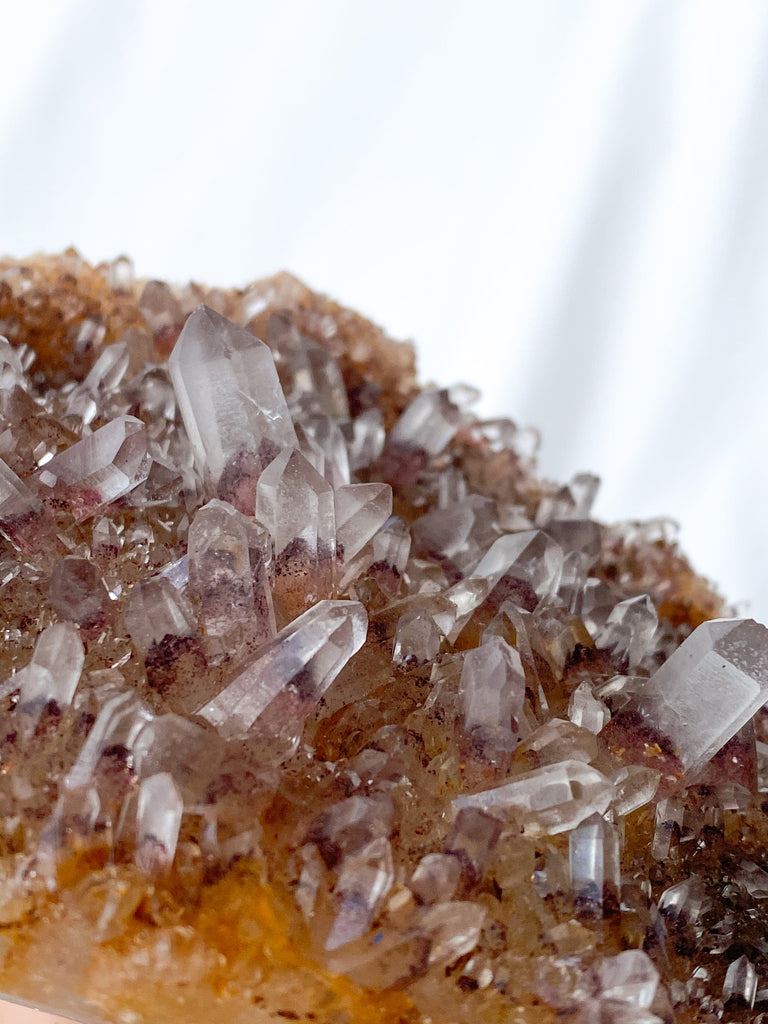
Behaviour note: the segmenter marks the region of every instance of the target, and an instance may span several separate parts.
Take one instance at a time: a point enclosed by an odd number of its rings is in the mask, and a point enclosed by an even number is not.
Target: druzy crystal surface
[[[135,281],[127,259],[94,269],[70,251],[62,256],[0,265],[0,993],[95,1024],[262,1024],[287,1020],[325,1024],[514,1024],[563,1021],[647,1023],[768,1020],[768,727],[768,630],[749,619],[736,619],[679,553],[669,522],[603,524],[592,516],[597,478],[581,473],[563,486],[543,481],[535,473],[536,434],[509,421],[478,419],[470,387],[417,388],[412,350],[284,273],[235,291]]]

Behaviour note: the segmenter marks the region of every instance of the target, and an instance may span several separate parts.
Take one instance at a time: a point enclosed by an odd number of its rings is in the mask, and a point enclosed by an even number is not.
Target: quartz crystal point
[[[443,451],[462,423],[462,413],[459,407],[453,402],[450,390],[425,390],[412,401],[393,428],[390,434],[389,444],[422,450],[431,455],[436,455]]]
[[[200,468],[213,484],[218,483],[225,469],[246,453],[266,463],[285,446],[297,446],[297,440],[292,421],[269,348],[246,330],[205,306],[199,306],[187,320],[170,357],[169,367],[180,410]]]
[[[393,662],[396,667],[410,667],[432,663],[439,653],[442,636],[433,618],[425,608],[414,608],[405,612],[398,620],[393,653]]]
[[[728,967],[723,987],[723,996],[726,1003],[729,1007],[750,1009],[754,1006],[757,989],[757,974],[753,965],[746,956],[742,955],[731,963]]]
[[[492,635],[481,646],[465,654],[460,683],[463,709],[463,727],[474,755],[485,760],[504,763],[509,761],[517,743],[518,725],[522,711],[525,694],[525,677],[519,653],[500,637]]]
[[[30,663],[14,675],[0,689],[0,693],[20,689],[17,712],[23,715],[23,731],[28,737],[33,733],[45,710],[52,705],[58,714],[71,704],[79,682],[85,658],[84,648],[77,629],[70,623],[57,623],[46,628],[39,636]]]
[[[0,458],[0,534],[4,535],[20,551],[31,554],[45,553],[50,557],[56,555],[63,547],[55,534],[54,524],[41,500],[10,468],[4,461]]]
[[[335,489],[335,510],[337,537],[337,551],[345,563],[351,562],[372,539],[377,532],[389,519],[392,513],[392,490],[389,484],[375,483],[363,483],[341,486]]]
[[[168,636],[181,637],[194,636],[197,631],[192,610],[189,604],[168,579],[157,576],[136,583],[129,594],[125,615],[125,627],[139,651],[145,652]]]
[[[318,600],[331,597],[336,544],[335,529],[334,497],[332,488],[297,449],[286,448],[265,470],[258,481],[256,503],[256,518],[268,529],[273,541],[277,575],[276,592],[280,595],[287,617]],[[307,592],[297,601],[291,582],[295,576],[301,576]]]
[[[269,576],[272,552],[271,540],[266,528],[244,515],[227,503],[214,499],[198,511],[191,525],[188,536],[188,550],[190,586],[200,609],[200,623],[206,636],[227,651],[244,642],[258,645],[272,638],[276,630]]]
[[[614,826],[599,814],[593,814],[580,823],[569,835],[570,874],[571,884],[575,897],[582,908],[602,907],[607,895],[615,904],[618,898],[620,885],[620,858],[619,839]]]
[[[453,806],[457,811],[471,807],[478,808],[496,816],[504,817],[507,813],[523,815],[526,835],[552,835],[572,830],[592,814],[603,814],[609,805],[613,787],[609,780],[595,769],[579,761],[562,761],[518,776],[509,782],[497,787],[454,799]]]
[[[101,772],[112,775],[116,772],[123,773],[127,779],[132,778],[140,767],[140,759],[134,750],[141,731],[152,718],[150,711],[131,691],[117,693],[106,700],[91,729],[78,757],[65,779],[66,790],[74,790],[92,783]]]
[[[217,697],[199,709],[199,714],[212,723],[226,739],[244,738],[257,720],[272,703],[282,698],[279,710],[292,719],[285,724],[300,731],[303,719],[331,684],[343,667],[365,642],[368,616],[360,602],[322,601],[284,628],[250,665],[233,680]]]
[[[335,895],[340,905],[324,948],[331,952],[365,934],[377,906],[390,889],[394,881],[394,872],[391,848],[387,839],[380,837],[344,860],[336,882]]]
[[[143,780],[139,789],[137,819],[137,839],[134,857],[137,866],[146,873],[152,875],[162,874],[173,862],[183,810],[183,801],[171,775],[167,773],[158,773]]]
[[[768,701],[768,629],[750,619],[740,620],[716,620],[700,625],[642,687],[637,698],[639,715],[662,737],[670,743],[687,779],[700,768]]]
[[[147,434],[143,423],[133,416],[120,416],[52,458],[34,477],[38,492],[45,501],[58,508],[66,507],[77,522],[94,515],[144,481],[149,473],[151,459],[147,452]]]
[[[597,968],[602,998],[613,999],[632,1004],[641,1009],[651,1008],[659,984],[659,971],[646,953],[638,949],[630,949],[602,960]]]
[[[52,572],[48,595],[48,599],[61,618],[75,623],[83,627],[93,627],[103,625],[105,603],[108,597],[107,591],[103,581],[90,561],[70,555],[60,560]]]

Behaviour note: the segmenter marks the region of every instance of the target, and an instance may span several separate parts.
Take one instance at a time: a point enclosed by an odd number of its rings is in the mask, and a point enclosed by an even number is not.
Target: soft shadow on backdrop
[[[0,93],[0,250],[18,255],[75,245],[94,262],[129,252],[139,275],[234,285],[284,267],[418,344],[422,377],[445,383],[466,379],[483,389],[482,411],[538,425],[543,432],[542,470],[556,479],[590,468],[605,479],[596,510],[603,519],[672,516],[682,524],[682,542],[697,567],[759,618],[768,619],[768,574],[766,570],[768,331],[768,6],[761,0],[587,0],[583,2],[360,2],[353,0],[200,3],[187,0],[140,0],[118,5],[89,0],[0,1],[4,43],[3,89]]]

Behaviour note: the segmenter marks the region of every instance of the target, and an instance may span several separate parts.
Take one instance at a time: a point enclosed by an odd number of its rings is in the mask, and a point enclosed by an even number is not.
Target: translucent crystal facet
[[[0,533],[7,537],[16,548],[23,552],[32,553],[47,551],[49,555],[55,556],[61,546],[55,535],[53,524],[47,511],[40,499],[10,468],[4,461],[0,458]]]
[[[239,643],[247,642],[257,644],[273,637],[276,629],[269,578],[271,559],[271,539],[266,529],[225,502],[213,500],[199,510],[195,516],[188,533],[188,549],[190,588],[199,606],[200,622],[206,637],[219,641],[223,649],[231,649]]]
[[[76,521],[80,521],[98,513],[107,505],[126,494],[148,477],[151,461],[147,449],[147,437],[145,425],[133,416],[120,416],[52,458],[34,477],[38,493],[48,502],[67,507]]]
[[[374,483],[362,483],[338,487],[335,492],[335,508],[337,539],[337,549],[344,562],[350,562],[374,536],[392,515],[392,489],[388,484]]]
[[[639,695],[639,713],[662,736],[670,742],[686,776],[700,768],[745,724],[768,699],[768,629],[750,619],[740,620],[717,620],[701,624],[642,688]]]
[[[606,896],[610,895],[615,902],[619,896],[620,876],[620,856],[618,836],[614,826],[598,814],[593,814],[580,823],[569,835],[570,874],[572,890],[577,900],[583,905],[601,907]]]
[[[126,629],[139,650],[146,651],[155,644],[163,641],[166,636],[193,636],[197,631],[192,610],[188,602],[166,578],[158,576],[137,583],[131,590],[125,613]]]
[[[492,636],[480,646],[465,655],[460,683],[463,711],[463,726],[475,755],[492,760],[508,758],[514,751],[517,741],[518,725],[525,695],[525,677],[519,653],[500,637]]]
[[[282,592],[284,604],[295,610],[331,595],[335,557],[335,524],[333,489],[298,450],[286,448],[263,472],[258,482],[256,502],[256,518],[269,530],[274,546],[277,574],[280,579],[276,586],[278,593]],[[298,603],[291,599],[291,580],[299,574],[314,582],[308,587]]]
[[[204,306],[200,306],[187,320],[169,361],[169,368],[184,422],[200,466],[212,482],[218,482],[225,468],[244,453],[267,460],[285,446],[296,446],[297,442],[293,425],[269,348],[246,330]]]
[[[281,713],[290,720],[287,724],[300,728],[304,717],[365,640],[367,625],[366,609],[358,602],[324,601],[310,609],[279,633],[260,655],[215,698],[200,709],[199,713],[214,725],[227,738],[244,737],[270,704],[282,696]]]
[[[183,801],[170,773],[158,773],[143,780],[139,790],[137,820],[137,839],[134,857],[137,865],[148,874],[159,874],[168,869],[173,862],[183,810]]]
[[[612,793],[612,783],[595,769],[579,761],[562,761],[518,776],[508,783],[477,793],[456,798],[453,802],[454,808],[476,807],[495,815],[503,815],[508,811],[524,815],[526,833],[533,835],[542,834],[556,834],[573,829],[592,814],[603,814],[608,807]]]
[[[46,708],[52,703],[59,712],[70,705],[79,682],[85,658],[85,651],[77,629],[73,624],[61,622],[47,627],[39,636],[30,663],[9,680],[1,689],[20,688],[17,711],[24,715],[24,730],[28,735],[33,732]]]

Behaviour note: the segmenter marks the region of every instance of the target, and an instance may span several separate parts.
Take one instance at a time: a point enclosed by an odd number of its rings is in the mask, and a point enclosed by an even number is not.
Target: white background
[[[541,427],[543,472],[560,480],[588,468],[605,479],[596,512],[605,519],[670,515],[682,524],[682,542],[698,569],[718,582],[732,600],[750,599],[753,614],[768,620],[766,545],[768,412],[768,4],[761,0],[595,0],[551,2],[284,0],[274,3],[78,0],[0,1],[0,250],[17,255],[75,245],[94,262],[129,252],[140,275],[234,285],[284,267],[419,345],[422,377],[445,383],[466,379],[484,390],[482,410]]]

